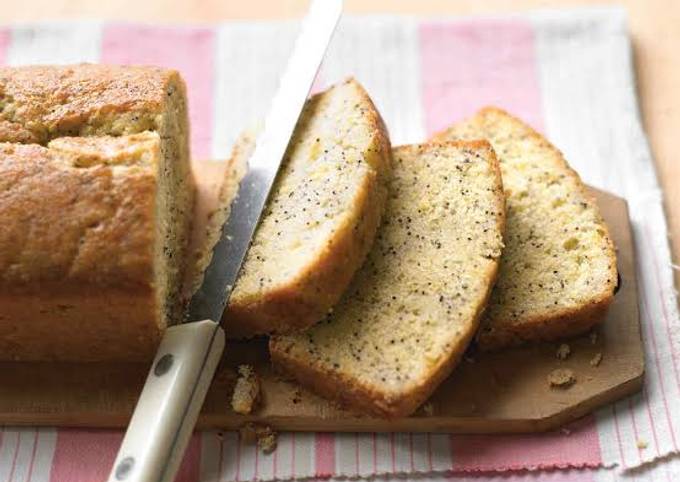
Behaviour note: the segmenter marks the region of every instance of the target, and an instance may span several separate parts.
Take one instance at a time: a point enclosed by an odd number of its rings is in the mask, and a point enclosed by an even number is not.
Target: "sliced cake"
[[[504,250],[498,282],[492,296],[478,339],[481,348],[491,349],[532,340],[551,340],[585,332],[602,319],[613,297],[617,281],[616,255],[610,235],[593,199],[587,192],[577,173],[570,168],[560,151],[525,123],[498,108],[485,108],[472,117],[435,136],[435,140],[487,138],[493,146],[499,158],[506,195],[507,221]]]
[[[505,216],[502,183],[494,152],[486,141],[403,146],[393,150],[394,165],[383,222],[369,256],[340,302],[319,324],[300,334],[273,337],[270,341],[270,350],[273,363],[302,384],[329,398],[341,401],[359,410],[383,416],[394,417],[409,415],[426,399],[455,366],[477,329],[479,320],[496,277],[502,246],[502,234]]]
[[[338,300],[364,259],[371,245],[383,211],[391,159],[389,139],[382,119],[366,92],[356,80],[348,79],[309,99],[298,122],[268,204],[253,240],[223,319],[227,337],[241,338],[260,334],[287,333],[303,330],[321,319]],[[235,193],[234,177],[241,178],[254,147],[255,135],[246,132],[235,146],[221,197],[222,207],[211,219],[211,240],[200,262],[206,266],[219,229],[229,213],[228,207]]]

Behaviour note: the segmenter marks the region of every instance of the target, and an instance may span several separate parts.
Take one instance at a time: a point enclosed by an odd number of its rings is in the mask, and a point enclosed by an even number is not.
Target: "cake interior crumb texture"
[[[235,338],[261,334],[286,333],[303,330],[321,319],[339,299],[370,248],[383,210],[391,152],[386,130],[378,113],[367,94],[358,82],[350,78],[310,98],[297,125],[280,170],[223,318],[227,336]],[[205,267],[237,189],[235,178],[242,176],[255,144],[256,133],[248,130],[236,143],[220,197],[221,207],[210,220],[208,244],[198,264]]]
[[[300,382],[327,397],[339,400],[357,409],[383,416],[403,416],[413,412],[449,373],[462,354],[475,331],[495,278],[502,248],[502,230],[504,222],[504,203],[499,169],[492,149],[486,141],[401,146],[393,151],[394,165],[384,217],[371,252],[341,301],[323,321],[301,334],[273,337],[270,346],[273,362]]]
[[[542,136],[518,119],[499,109],[487,108],[436,136],[437,140],[486,138],[493,146],[500,161],[507,206],[507,226],[504,240],[506,245],[501,262],[500,272],[479,337],[481,348],[492,349],[531,340],[550,340],[586,332],[597,322],[602,320],[612,299],[617,281],[616,255],[611,237],[594,200],[587,192],[577,173],[570,168],[561,153]]]
[[[0,191],[0,215],[6,225],[0,236],[0,357],[7,359],[38,360],[149,360],[164,328],[179,317],[179,287],[183,273],[193,201],[194,183],[189,164],[186,94],[184,83],[176,71],[153,67],[85,65],[0,68],[0,141],[2,148]]]

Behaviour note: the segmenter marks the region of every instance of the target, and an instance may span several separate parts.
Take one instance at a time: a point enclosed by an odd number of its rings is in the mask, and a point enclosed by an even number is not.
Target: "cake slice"
[[[499,109],[485,108],[472,117],[435,136],[435,140],[486,138],[493,146],[499,158],[506,195],[507,217],[505,244],[498,281],[478,337],[479,345],[484,349],[493,349],[530,340],[552,340],[585,332],[602,319],[613,297],[617,281],[616,255],[608,230],[593,199],[587,192],[577,173],[571,169],[560,152],[538,133],[518,119]]]
[[[180,281],[183,274],[195,186],[189,163],[189,132],[184,81],[176,71],[153,67],[82,65],[7,67],[0,68],[0,215],[4,226],[0,231],[0,359],[97,361],[110,360],[150,360],[166,326],[178,317]]]
[[[371,245],[383,211],[391,154],[388,136],[379,114],[364,89],[352,78],[314,96],[308,101],[297,125],[267,207],[264,212],[222,320],[228,337],[241,338],[260,334],[287,333],[303,330],[321,319],[338,300],[364,259]],[[211,222],[211,239],[198,262],[206,267],[221,226],[227,216],[236,187],[235,178],[241,177],[254,147],[255,135],[246,132],[236,144],[221,196],[222,208],[215,213]]]
[[[394,162],[384,220],[370,254],[341,301],[323,321],[303,333],[270,338],[270,350],[273,363],[302,384],[329,398],[341,401],[357,409],[381,416],[396,417],[411,414],[451,372],[473,336],[495,279],[501,253],[504,218],[504,199],[500,174],[493,150],[486,141],[400,146],[393,151]]]

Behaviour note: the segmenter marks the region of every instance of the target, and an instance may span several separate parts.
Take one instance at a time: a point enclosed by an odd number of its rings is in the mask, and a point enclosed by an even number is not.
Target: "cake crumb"
[[[257,444],[258,448],[265,454],[269,454],[276,450],[278,438],[277,432],[273,431],[270,426],[263,425],[259,425],[252,423],[247,423],[240,428],[239,432],[242,443],[248,445]]]
[[[561,343],[563,344],[560,344],[557,350],[555,355],[557,359],[561,360],[565,360],[566,359],[570,356],[571,352],[571,350],[570,345],[569,345],[565,343]]]
[[[270,454],[276,450],[278,441],[278,437],[277,432],[273,431],[270,427],[266,426],[261,431],[257,433],[257,443],[260,450],[265,454]]]
[[[300,389],[299,388],[295,388],[292,395],[292,402],[295,406],[296,405],[302,401],[302,393]]]
[[[426,402],[422,407],[423,413],[427,416],[433,416],[434,414],[434,407],[432,403],[430,402]]]
[[[560,430],[561,433],[567,436],[569,436],[571,434],[571,430],[565,427],[562,427]]]
[[[597,343],[598,339],[598,335],[596,331],[592,331],[589,336],[591,344],[595,345]]]
[[[637,442],[636,446],[637,444],[638,449],[643,450],[647,448],[648,447],[648,443],[644,440],[638,439]]]
[[[574,372],[569,369],[554,369],[548,376],[548,382],[551,387],[563,388],[567,388],[571,386],[576,382],[576,378]]]
[[[589,362],[592,367],[596,367],[599,366],[602,360],[603,356],[601,352],[596,353],[593,358]]]
[[[231,404],[232,409],[237,413],[246,415],[251,413],[259,400],[260,390],[260,383],[253,367],[249,365],[240,365],[238,368],[239,375],[232,395]]]

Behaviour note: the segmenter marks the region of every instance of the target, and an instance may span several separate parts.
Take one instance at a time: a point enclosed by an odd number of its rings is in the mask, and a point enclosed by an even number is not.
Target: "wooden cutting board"
[[[206,400],[198,426],[231,429],[249,422],[264,423],[278,430],[319,431],[387,431],[488,433],[493,432],[527,432],[547,430],[583,416],[598,407],[639,390],[643,380],[644,360],[640,331],[633,245],[626,202],[613,195],[593,190],[617,246],[620,287],[606,319],[593,335],[570,340],[571,355],[563,361],[556,358],[557,344],[544,344],[514,349],[492,354],[470,353],[430,399],[427,412],[423,409],[411,417],[388,421],[355,415],[311,394],[276,376],[270,370],[265,341],[231,343]],[[122,427],[127,423],[146,374],[147,366],[124,364],[0,363],[0,424],[96,427]],[[235,379],[234,367],[241,363],[254,364],[262,380],[262,405],[252,416],[240,416],[230,410],[230,396]],[[224,164],[217,162],[198,162],[195,169],[201,190],[196,215],[200,221],[197,233],[204,232],[201,225],[214,204]],[[576,374],[577,382],[568,389],[551,388],[546,380],[550,372],[558,368],[569,368]],[[594,367],[590,361],[601,355],[601,363]]]

